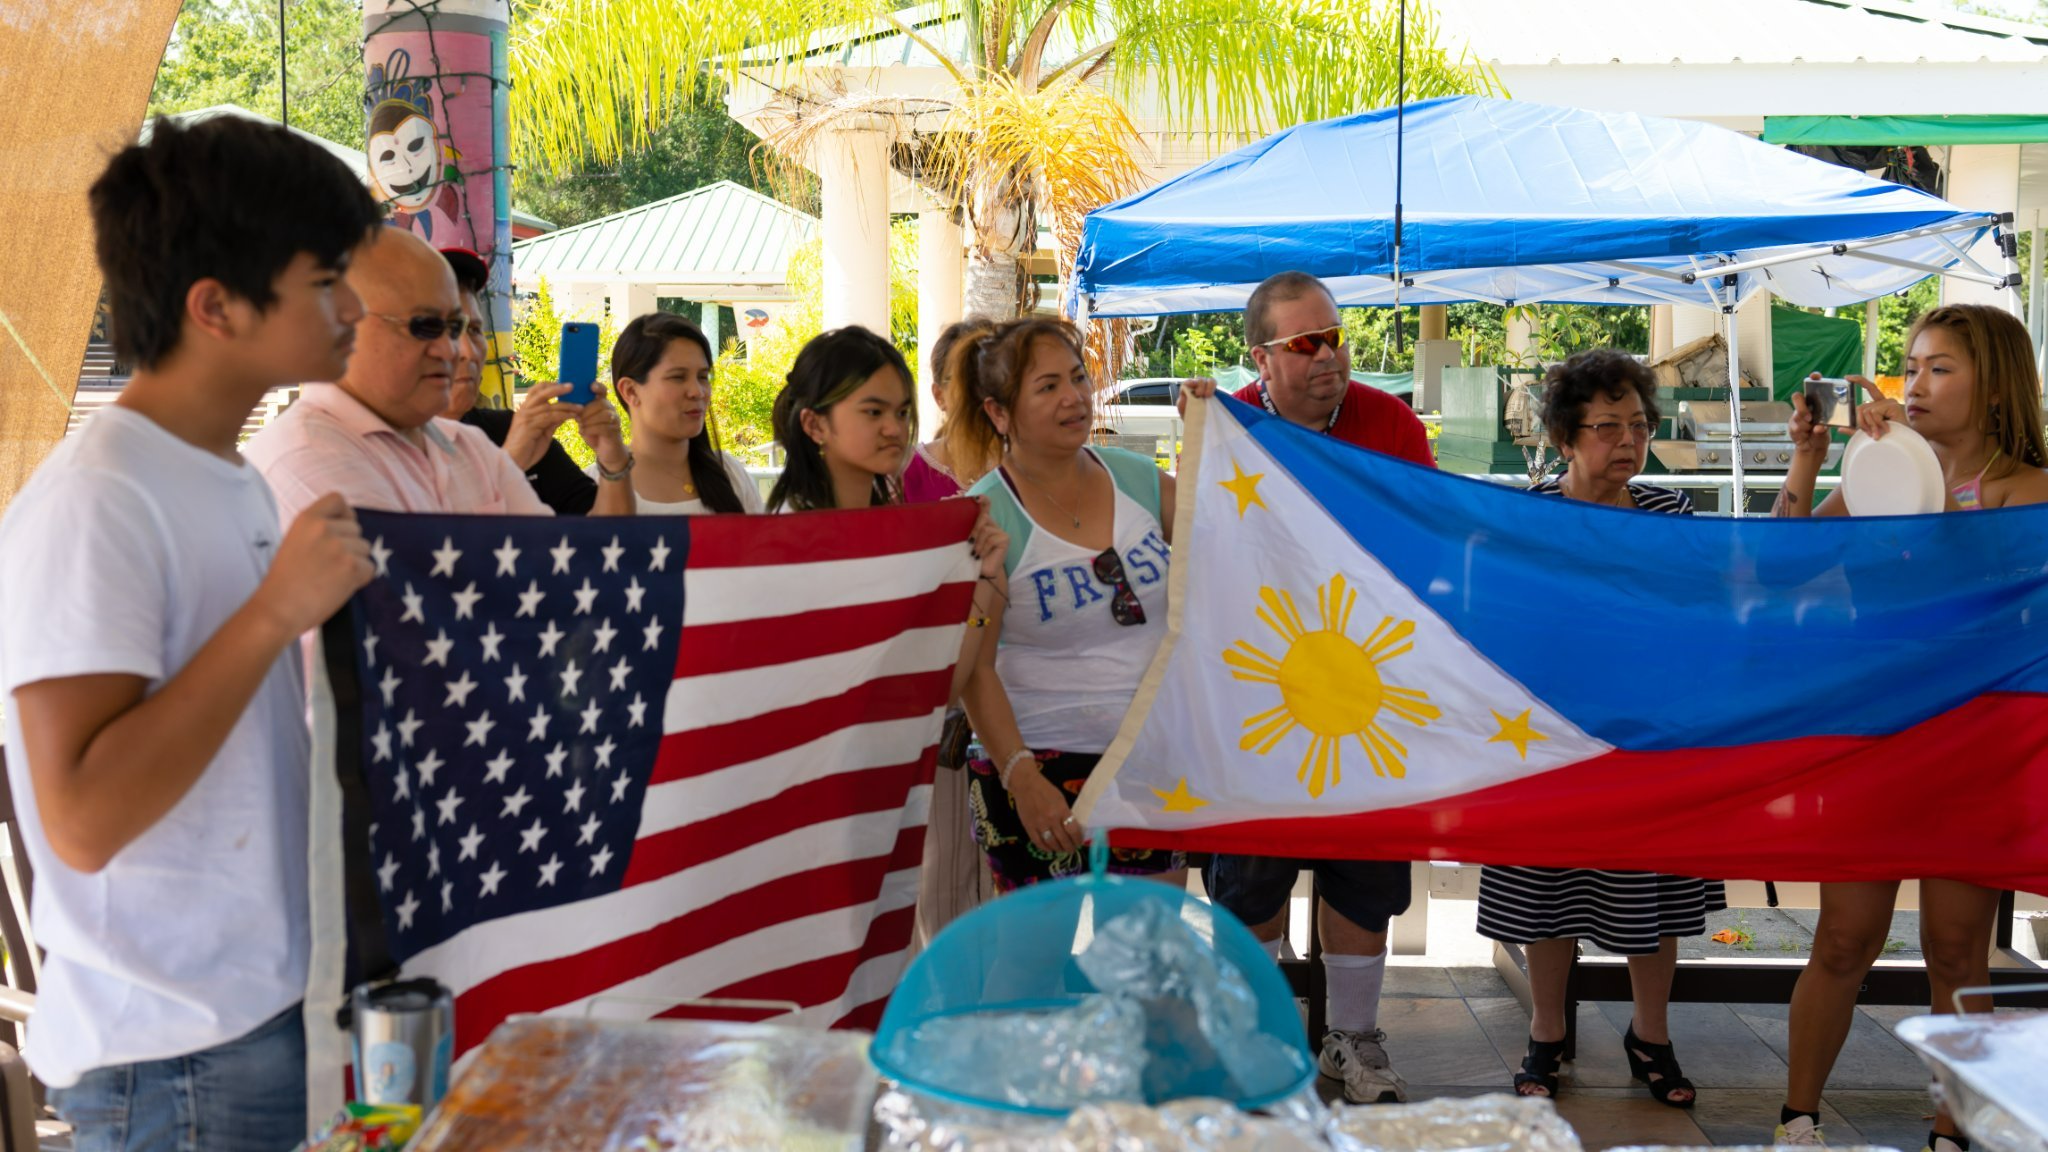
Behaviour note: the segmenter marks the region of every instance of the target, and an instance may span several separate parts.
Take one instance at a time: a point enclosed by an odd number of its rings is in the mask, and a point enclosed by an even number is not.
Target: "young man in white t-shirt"
[[[159,119],[150,142],[117,153],[89,193],[117,354],[137,369],[118,400],[52,453],[0,520],[0,690],[7,696],[7,774],[37,882],[31,918],[48,957],[24,1052],[83,1151],[204,1148],[211,1152],[285,1152],[305,1136],[304,1039],[299,1017],[309,949],[306,891],[308,738],[297,639],[340,607],[373,571],[352,511],[336,496],[314,503],[282,533],[269,486],[236,450],[241,424],[269,387],[342,375],[362,306],[341,276],[379,214],[357,177],[319,146],[277,127],[225,117],[185,128]]]

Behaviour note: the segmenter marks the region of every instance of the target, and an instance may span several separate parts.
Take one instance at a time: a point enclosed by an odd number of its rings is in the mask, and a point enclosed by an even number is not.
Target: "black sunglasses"
[[[1111,612],[1117,624],[1127,626],[1146,624],[1146,617],[1141,601],[1129,582],[1119,555],[1112,546],[1093,558],[1093,571],[1096,578],[1112,587]]]
[[[440,339],[445,335],[459,340],[469,331],[483,331],[482,321],[472,321],[464,316],[447,317],[428,314],[418,314],[407,316],[372,312],[367,314],[404,327],[410,336],[424,343],[430,343]]]

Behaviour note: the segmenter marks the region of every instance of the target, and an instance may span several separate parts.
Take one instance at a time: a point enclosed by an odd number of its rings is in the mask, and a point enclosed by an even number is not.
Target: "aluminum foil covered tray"
[[[667,1152],[672,1149],[776,1149],[857,1152],[864,1144],[876,1079],[865,1055],[867,1034],[696,1021],[628,1022],[533,1017],[508,1021],[491,1033],[409,1147],[414,1152]]]

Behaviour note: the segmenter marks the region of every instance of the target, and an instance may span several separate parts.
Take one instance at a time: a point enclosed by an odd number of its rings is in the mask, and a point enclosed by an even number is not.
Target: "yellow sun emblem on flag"
[[[1407,748],[1379,723],[1382,710],[1420,727],[1442,716],[1426,692],[1386,683],[1380,665],[1413,649],[1414,622],[1386,616],[1362,645],[1348,638],[1348,625],[1358,594],[1337,574],[1316,592],[1321,628],[1309,630],[1289,593],[1262,586],[1257,614],[1289,647],[1278,659],[1241,639],[1221,655],[1234,679],[1275,685],[1281,690],[1282,704],[1244,720],[1240,749],[1266,754],[1299,725],[1312,734],[1297,775],[1312,797],[1320,797],[1327,786],[1341,782],[1341,747],[1344,737],[1356,737],[1379,777],[1405,777]]]

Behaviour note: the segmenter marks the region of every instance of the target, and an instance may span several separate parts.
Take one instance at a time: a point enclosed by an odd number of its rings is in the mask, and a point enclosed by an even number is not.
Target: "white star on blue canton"
[[[445,537],[443,546],[431,553],[435,561],[430,573],[431,577],[452,576],[454,572],[454,566],[462,554],[453,544],[452,537]]]
[[[456,680],[448,682],[445,686],[447,694],[444,700],[443,708],[454,708],[465,707],[469,696],[477,686],[466,667]]]
[[[502,802],[501,817],[509,816],[515,818],[520,815],[525,805],[531,802],[532,798],[522,784],[513,794],[504,798]]]

